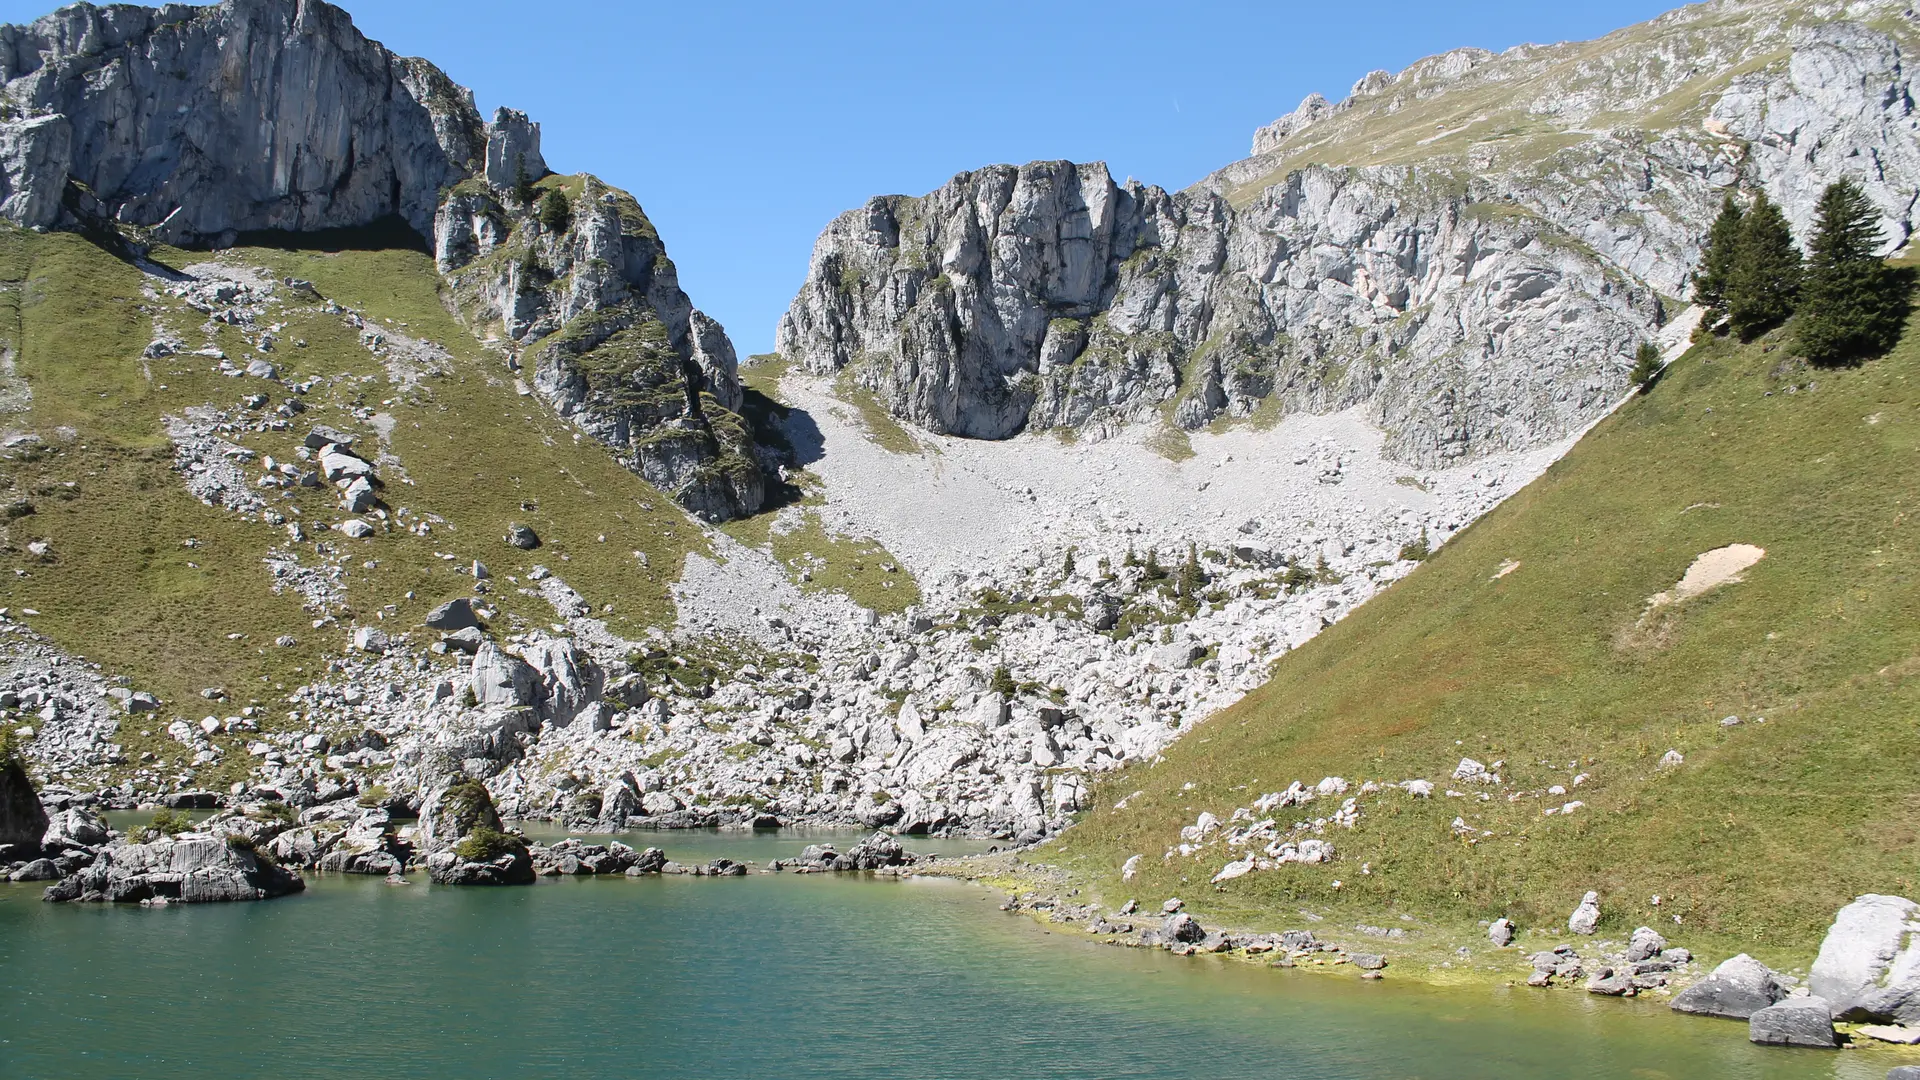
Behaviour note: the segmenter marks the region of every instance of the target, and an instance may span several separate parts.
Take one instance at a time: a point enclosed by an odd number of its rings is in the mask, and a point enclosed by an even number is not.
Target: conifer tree
[[[1662,368],[1662,357],[1658,346],[1651,342],[1642,342],[1636,351],[1635,364],[1630,373],[1630,381],[1643,393],[1648,391]]]
[[[1725,292],[1730,325],[1743,341],[1750,341],[1788,319],[1794,312],[1802,275],[1801,256],[1793,241],[1791,229],[1780,209],[1761,192],[1742,219]]]
[[[1810,241],[1807,278],[1797,330],[1800,349],[1812,363],[1829,365],[1853,362],[1886,352],[1898,341],[1910,304],[1911,281],[1908,272],[1887,266],[1877,253],[1882,240],[1877,213],[1858,185],[1847,179],[1828,186],[1817,206],[1815,232]]]
[[[1701,262],[1692,279],[1696,302],[1705,309],[1705,325],[1717,323],[1727,313],[1726,291],[1735,256],[1743,214],[1736,196],[1730,192],[1725,196],[1720,214],[1711,227]]]

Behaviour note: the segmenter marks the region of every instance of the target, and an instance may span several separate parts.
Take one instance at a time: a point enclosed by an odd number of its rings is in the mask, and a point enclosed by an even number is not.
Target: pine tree
[[[1705,309],[1705,326],[1716,323],[1727,313],[1726,291],[1736,252],[1743,214],[1735,195],[1730,192],[1725,196],[1720,214],[1711,227],[1700,265],[1692,279],[1696,302]]]
[[[1206,576],[1200,565],[1195,545],[1190,543],[1187,553],[1176,580],[1176,595],[1186,599],[1196,599],[1206,584]]]
[[[532,209],[537,191],[533,179],[528,173],[525,166],[525,155],[516,155],[515,164],[515,177],[512,187],[512,194],[515,201],[524,209]]]
[[[1662,357],[1658,346],[1651,342],[1642,342],[1636,351],[1635,364],[1630,373],[1630,381],[1643,393],[1649,390],[1662,368]]]
[[[1749,211],[1743,216],[1725,291],[1730,325],[1743,341],[1750,341],[1786,320],[1793,314],[1802,276],[1801,256],[1794,244],[1790,226],[1777,206],[1760,193]]]
[[[1844,179],[1826,188],[1817,208],[1815,232],[1810,241],[1807,279],[1797,331],[1800,349],[1812,363],[1828,365],[1853,362],[1884,353],[1898,341],[1910,306],[1911,275],[1888,265],[1876,254],[1883,239],[1877,213],[1857,184]]]

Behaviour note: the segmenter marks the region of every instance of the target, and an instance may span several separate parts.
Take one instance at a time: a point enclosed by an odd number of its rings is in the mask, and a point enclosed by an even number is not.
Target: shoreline
[[[1574,935],[1540,935],[1525,931],[1534,941],[1495,948],[1484,933],[1463,936],[1459,928],[1424,922],[1416,934],[1386,939],[1333,924],[1329,917],[1306,916],[1312,947],[1297,951],[1283,946],[1206,948],[1102,930],[1102,908],[1113,911],[1068,872],[1047,864],[1028,862],[1011,853],[943,858],[912,869],[912,876],[949,879],[1006,895],[1000,910],[1029,919],[1048,930],[1109,947],[1167,951],[1179,956],[1209,956],[1228,963],[1364,981],[1410,982],[1433,990],[1453,992],[1505,990],[1643,999],[1643,1004],[1669,1010],[1675,996],[1708,976],[1715,964],[1696,960],[1678,969],[1670,984],[1623,995],[1588,990],[1578,978],[1544,986],[1527,983],[1528,957],[1541,949],[1552,949]],[[1920,1067],[1920,1046],[1886,1042],[1859,1032],[1874,1025],[1835,1020],[1834,1027],[1848,1061],[1871,1057],[1871,1068]],[[1277,938],[1302,932],[1205,927],[1209,940],[1217,935],[1231,945],[1248,938]],[[1159,910],[1143,906],[1124,918],[1128,923],[1152,925],[1165,918]],[[1693,1018],[1705,1023],[1717,1022],[1746,1042],[1745,1022],[1704,1015]],[[1596,935],[1589,948],[1596,953],[1621,944]],[[1487,955],[1499,956],[1506,964],[1484,963]]]

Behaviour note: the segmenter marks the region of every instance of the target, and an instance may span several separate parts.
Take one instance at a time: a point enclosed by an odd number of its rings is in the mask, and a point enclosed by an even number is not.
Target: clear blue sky
[[[1221,0],[1152,4],[985,0],[949,4],[852,2],[587,2],[576,0],[346,0],[363,32],[402,53],[427,57],[475,92],[483,111],[505,103],[541,122],[548,164],[561,172],[589,171],[634,193],[658,226],[695,304],[725,323],[742,355],[770,350],[776,323],[804,276],[813,240],[832,217],[878,193],[925,193],[960,171],[992,163],[1051,158],[1106,161],[1114,173],[1177,189],[1245,155],[1253,132],[1316,90],[1337,101],[1369,69],[1396,70],[1423,56],[1466,45],[1498,50],[1519,43],[1590,38],[1673,7],[1662,0],[1580,2],[1417,0],[1243,3]],[[55,3],[0,0],[0,22],[30,21]]]

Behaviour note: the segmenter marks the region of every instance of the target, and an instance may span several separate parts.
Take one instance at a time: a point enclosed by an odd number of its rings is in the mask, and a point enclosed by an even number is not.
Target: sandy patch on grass
[[[1656,594],[1648,599],[1649,611],[1696,597],[1718,587],[1743,581],[1744,572],[1760,561],[1766,554],[1764,549],[1750,544],[1733,544],[1705,552],[1697,557],[1677,584],[1670,590]]]

